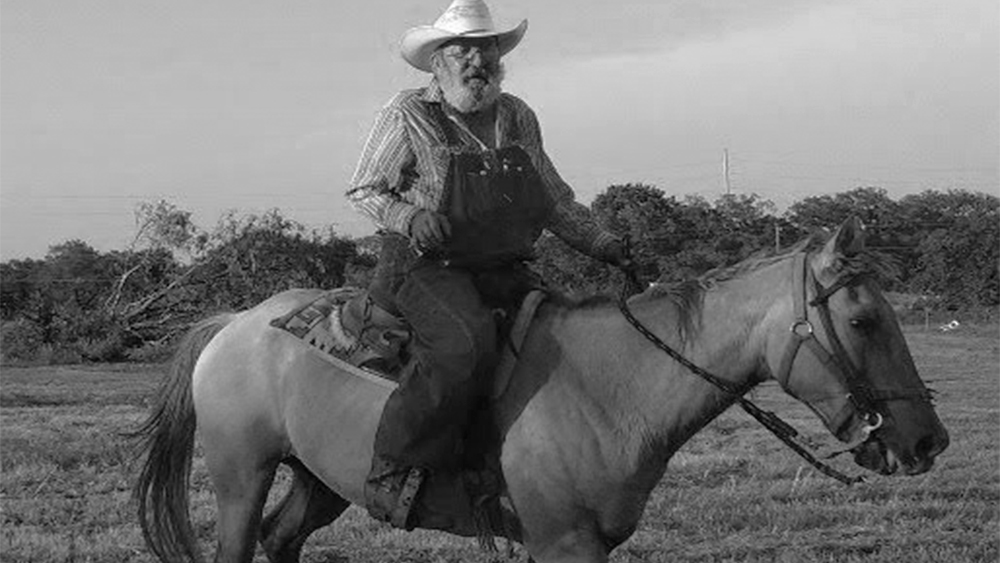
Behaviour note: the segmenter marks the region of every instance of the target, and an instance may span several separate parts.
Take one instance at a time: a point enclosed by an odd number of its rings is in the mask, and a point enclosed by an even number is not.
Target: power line
[[[938,167],[918,166],[910,166],[894,164],[871,165],[847,164],[806,162],[768,159],[745,159],[738,157],[733,160],[739,163],[746,163],[769,166],[773,165],[797,168],[806,167],[811,168],[834,169],[852,168],[856,169],[863,168],[867,170],[886,170],[917,173],[948,173],[997,174],[999,168],[984,166]]]
[[[94,194],[90,195],[78,194],[0,194],[0,201],[7,200],[69,200],[73,201],[104,200],[141,200],[145,201],[176,198],[181,199],[213,199],[224,200],[260,197],[282,197],[287,198],[291,192],[296,197],[306,196],[329,197],[336,194],[335,190],[329,191],[257,192],[237,192],[221,195],[216,193],[198,194],[118,194],[100,195]]]

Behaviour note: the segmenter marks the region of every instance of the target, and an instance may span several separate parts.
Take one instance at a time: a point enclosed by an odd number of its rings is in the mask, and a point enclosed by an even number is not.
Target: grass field
[[[966,329],[948,333],[907,330],[907,338],[922,375],[937,391],[937,409],[951,434],[952,444],[929,474],[910,478],[870,477],[867,483],[848,488],[814,471],[738,409],[731,409],[685,446],[672,461],[663,480],[650,499],[639,531],[612,555],[616,563],[639,561],[920,562],[996,562],[1000,556],[1000,345],[997,329]],[[4,368],[0,374],[1,562],[149,562],[128,497],[134,470],[130,465],[130,443],[122,436],[143,418],[160,370],[157,366],[77,366],[33,368]],[[316,533],[307,545],[303,561],[314,563],[396,561],[490,561],[473,541],[430,532],[403,533],[377,524],[355,506],[332,526]],[[214,543],[214,501],[204,468],[197,461],[192,482],[192,514],[206,556]],[[811,414],[770,385],[754,393],[762,406],[775,411],[813,437],[831,441]],[[844,457],[835,466],[852,474],[860,472]],[[525,561],[524,551],[517,549],[517,560]],[[277,490],[288,477],[281,474]]]

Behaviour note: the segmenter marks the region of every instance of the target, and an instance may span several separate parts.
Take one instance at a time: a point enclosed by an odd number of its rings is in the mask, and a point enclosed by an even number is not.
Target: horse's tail
[[[187,333],[175,354],[169,371],[162,381],[154,409],[148,418],[132,436],[141,440],[138,455],[146,455],[132,495],[137,502],[139,523],[147,546],[162,561],[201,561],[189,514],[188,480],[191,471],[196,423],[192,392],[192,373],[200,354],[216,334],[235,318],[235,314],[222,314],[200,322]]]

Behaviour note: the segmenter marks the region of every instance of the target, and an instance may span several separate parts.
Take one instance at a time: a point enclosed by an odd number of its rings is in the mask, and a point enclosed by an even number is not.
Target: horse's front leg
[[[505,455],[504,471],[509,493],[521,525],[522,542],[532,560],[538,563],[603,563],[607,561],[611,545],[605,538],[598,524],[598,517],[589,500],[585,498],[575,476],[565,467],[551,459],[546,462],[537,454],[524,458]]]
[[[582,531],[570,531],[557,538],[548,538],[540,542],[531,542],[526,545],[531,560],[540,563],[605,563],[608,559],[608,550],[593,532]]]

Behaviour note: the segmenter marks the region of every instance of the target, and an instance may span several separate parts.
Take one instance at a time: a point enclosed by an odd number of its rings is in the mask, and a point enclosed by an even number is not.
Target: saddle
[[[369,379],[373,377],[395,383],[399,381],[410,359],[407,347],[411,337],[411,330],[405,319],[388,312],[373,301],[366,290],[355,288],[340,288],[326,292],[311,302],[271,321],[272,326],[283,330],[298,338],[327,360],[339,367],[351,366],[348,372]],[[543,290],[532,290],[513,313],[496,310],[501,347],[490,398],[498,398],[506,388],[520,349],[538,307],[547,298]]]
[[[271,325],[296,337],[307,347],[341,371],[387,388],[394,388],[408,368],[410,358],[408,348],[412,332],[406,321],[378,306],[364,289],[342,288],[325,292],[311,302],[271,321]],[[547,293],[537,289],[529,292],[518,307],[510,311],[496,310],[501,349],[490,392],[483,399],[486,408],[477,409],[466,430],[464,441],[463,464],[473,471],[465,476],[492,476],[488,482],[466,482],[467,491],[476,491],[472,509],[480,542],[484,548],[495,552],[494,536],[511,537],[504,515],[504,491],[499,464],[499,452],[502,438],[492,419],[489,404],[501,397],[509,385],[522,346],[533,318]]]

